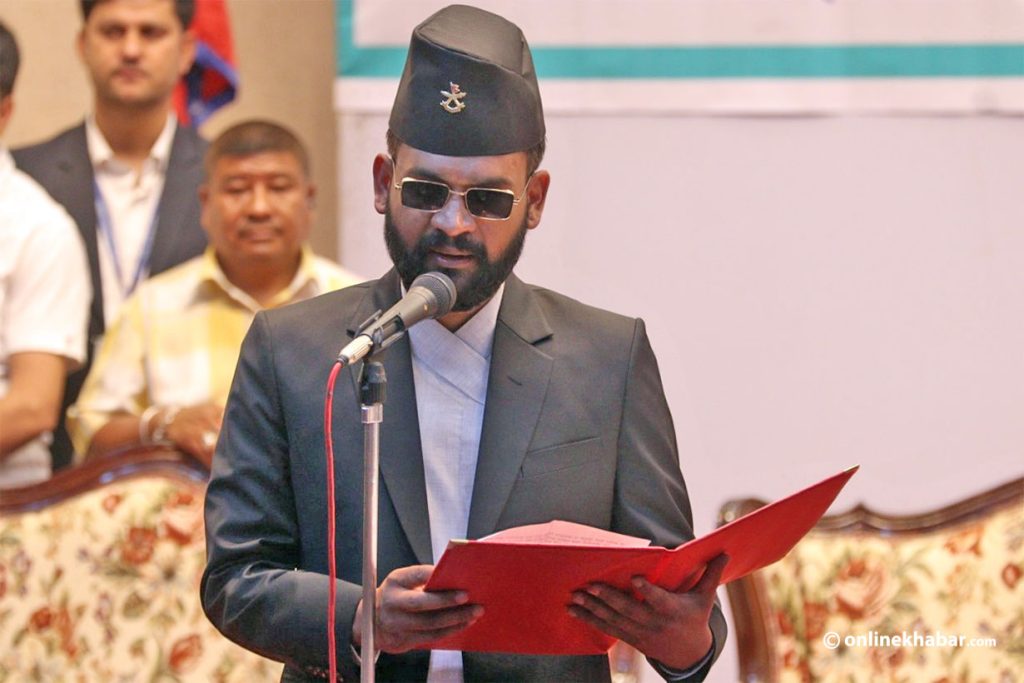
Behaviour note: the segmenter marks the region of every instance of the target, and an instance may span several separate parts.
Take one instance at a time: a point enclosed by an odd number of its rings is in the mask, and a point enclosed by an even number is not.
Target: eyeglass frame
[[[454,190],[447,184],[439,181],[429,180],[407,176],[393,183],[393,188],[401,192],[403,184],[407,181],[425,183],[446,188],[449,194],[441,206],[436,209],[424,209],[406,206],[403,201],[404,208],[431,213],[437,213],[443,210],[447,204],[452,194],[462,197],[465,208],[473,216],[482,220],[497,221],[508,220],[512,214],[511,208],[507,217],[491,217],[483,216],[473,213],[469,206],[467,196],[469,192],[476,190],[495,192],[512,196],[512,202],[513,208],[519,204],[528,191],[530,183],[536,173],[531,173],[527,180],[522,193],[517,197],[512,190],[502,188],[482,187],[470,187],[463,191]]]

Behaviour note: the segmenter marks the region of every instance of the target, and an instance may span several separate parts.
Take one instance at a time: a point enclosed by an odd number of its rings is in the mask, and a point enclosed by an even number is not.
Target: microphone
[[[344,365],[349,365],[361,359],[373,351],[383,349],[401,337],[405,330],[424,319],[432,319],[444,316],[453,308],[456,298],[456,288],[451,279],[442,273],[433,271],[418,275],[403,298],[381,315],[364,324],[355,338],[342,348],[337,359]]]

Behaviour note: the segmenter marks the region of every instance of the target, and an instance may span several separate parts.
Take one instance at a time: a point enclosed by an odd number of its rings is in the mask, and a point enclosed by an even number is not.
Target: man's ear
[[[84,45],[86,28],[83,26],[76,35],[75,46],[77,55],[78,55],[80,62],[85,63],[85,50]]]
[[[388,155],[382,153],[377,155],[374,159],[372,169],[374,193],[374,208],[380,214],[384,214],[386,210],[390,191],[394,176],[394,163]]]
[[[207,213],[209,204],[210,189],[208,183],[204,182],[198,188],[197,192],[200,205],[200,223],[205,233],[209,234],[208,225],[208,217]]]
[[[532,230],[539,225],[545,204],[548,191],[550,184],[550,174],[544,170],[538,170],[533,175],[526,190],[527,212],[527,228]]]
[[[0,134],[2,134],[10,120],[14,109],[14,98],[12,93],[0,98]]]

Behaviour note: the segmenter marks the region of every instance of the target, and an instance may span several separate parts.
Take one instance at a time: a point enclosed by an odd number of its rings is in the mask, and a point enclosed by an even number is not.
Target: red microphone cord
[[[325,435],[327,498],[327,532],[329,573],[327,630],[328,630],[329,679],[332,683],[337,680],[337,668],[335,630],[336,588],[336,547],[334,464],[332,428],[333,398],[335,381],[343,365],[340,361],[334,364],[327,381],[325,401],[324,431]]]

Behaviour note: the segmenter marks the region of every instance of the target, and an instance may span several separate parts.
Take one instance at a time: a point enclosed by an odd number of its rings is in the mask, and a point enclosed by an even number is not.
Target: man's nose
[[[476,226],[475,218],[468,212],[464,196],[451,191],[443,208],[434,214],[433,222],[435,226],[450,235],[456,235],[474,230]]]
[[[247,212],[252,216],[262,216],[269,215],[271,208],[270,198],[268,189],[261,183],[257,183],[253,187],[250,200],[247,206]]]
[[[136,59],[141,55],[143,39],[139,32],[135,30],[126,31],[122,40],[121,49],[123,57],[127,59]]]

